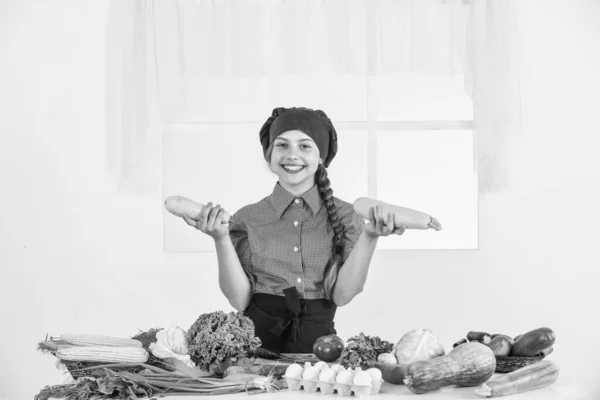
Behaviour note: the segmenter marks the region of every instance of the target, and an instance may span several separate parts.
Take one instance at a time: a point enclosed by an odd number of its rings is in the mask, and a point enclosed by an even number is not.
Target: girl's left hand
[[[403,226],[395,229],[395,215],[392,213],[388,213],[387,218],[384,220],[382,208],[379,204],[375,209],[372,206],[369,210],[369,221],[364,225],[363,232],[368,236],[372,238],[377,238],[381,236],[388,236],[391,234],[402,235],[405,231],[407,227]]]

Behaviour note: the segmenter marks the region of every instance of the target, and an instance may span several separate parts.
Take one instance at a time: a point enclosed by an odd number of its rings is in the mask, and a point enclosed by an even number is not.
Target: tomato
[[[321,360],[327,362],[332,362],[338,359],[341,355],[344,348],[344,341],[338,336],[334,334],[330,334],[325,336],[319,337],[315,342],[313,346],[313,353]]]

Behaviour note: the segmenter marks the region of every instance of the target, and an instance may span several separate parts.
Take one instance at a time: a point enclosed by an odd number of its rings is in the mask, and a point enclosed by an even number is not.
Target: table
[[[384,382],[378,395],[366,397],[358,397],[354,396],[344,397],[336,394],[326,395],[319,393],[309,393],[302,390],[291,390],[287,389],[274,393],[264,393],[251,395],[251,400],[282,399],[297,399],[306,400],[311,398],[324,400],[349,399],[363,399],[380,400],[404,398],[418,400],[462,400],[466,399],[475,400],[485,399],[473,393],[474,388],[452,387],[446,387],[436,391],[425,394],[417,395],[413,393],[404,385],[392,385]],[[500,399],[515,400],[594,400],[600,398],[579,385],[573,379],[559,377],[556,383],[548,387],[515,395],[500,397]],[[243,393],[227,395],[213,397],[220,400],[241,400],[249,395]],[[202,399],[206,396],[169,396],[167,400],[179,400]]]

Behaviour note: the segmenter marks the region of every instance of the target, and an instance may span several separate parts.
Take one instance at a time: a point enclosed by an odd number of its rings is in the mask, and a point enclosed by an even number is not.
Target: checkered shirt
[[[251,283],[253,292],[277,295],[283,295],[283,289],[293,286],[297,288],[300,297],[307,299],[324,299],[323,278],[325,268],[331,257],[334,232],[328,222],[328,214],[319,193],[316,185],[300,196],[294,196],[277,182],[272,193],[258,202],[241,208],[232,217],[233,222],[230,228],[230,236],[240,261]],[[364,219],[354,212],[353,205],[333,196],[339,217],[346,230],[346,243],[341,262],[346,260],[363,230]]]

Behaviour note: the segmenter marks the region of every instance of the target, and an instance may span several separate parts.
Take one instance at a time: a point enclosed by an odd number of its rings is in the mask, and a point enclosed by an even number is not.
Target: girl
[[[323,111],[304,108],[276,108],[260,130],[260,140],[265,158],[271,171],[279,177],[273,192],[258,202],[241,208],[230,220],[231,226],[222,222],[223,209],[218,204],[208,203],[198,221],[185,218],[188,224],[211,236],[214,240],[218,259],[220,288],[233,307],[241,311],[254,322],[257,336],[263,341],[263,347],[283,353],[311,353],[315,340],[321,336],[336,333],[333,321],[337,306],[346,305],[363,290],[372,256],[380,236],[404,233],[406,227],[394,229],[394,214],[389,214],[385,219],[380,208],[370,210],[370,217],[368,222],[354,212],[352,204],[334,197],[327,174],[327,168],[337,152],[337,134],[331,121]]]

